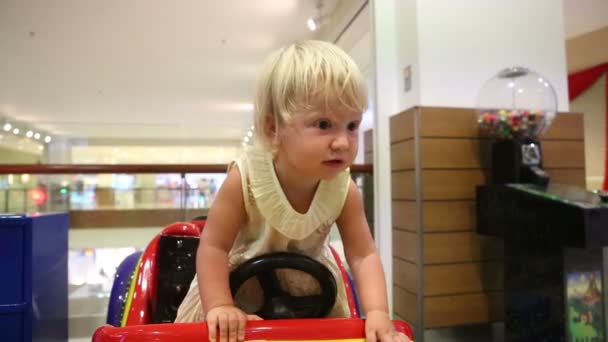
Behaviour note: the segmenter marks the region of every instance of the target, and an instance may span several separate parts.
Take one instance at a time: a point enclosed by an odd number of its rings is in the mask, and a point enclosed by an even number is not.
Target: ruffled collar
[[[250,190],[261,214],[272,227],[291,239],[302,240],[323,225],[331,225],[341,213],[350,181],[350,173],[348,169],[340,173],[331,180],[321,180],[307,212],[303,214],[296,211],[291,205],[282,189],[275,171],[271,154],[259,147],[254,146],[246,148],[245,153],[249,175]]]

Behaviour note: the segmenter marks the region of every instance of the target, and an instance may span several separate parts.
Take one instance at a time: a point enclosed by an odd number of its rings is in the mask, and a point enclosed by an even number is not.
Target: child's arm
[[[242,311],[235,307],[229,285],[228,254],[240,229],[246,220],[246,212],[244,206],[241,184],[241,176],[237,167],[233,167],[229,172],[210,209],[205,227],[202,233],[196,258],[196,269],[201,302],[209,327],[209,340],[215,342],[216,333],[219,329],[220,341],[243,341],[247,317]]]
[[[367,316],[366,327],[366,337],[368,342],[384,341],[405,341],[405,336],[396,336],[394,328],[389,318],[388,309],[385,277],[380,258],[375,247],[365,215],[361,196],[355,184],[351,181],[346,200],[342,211],[336,222],[338,226],[343,243],[347,261],[353,273],[360,296],[362,306]]]
[[[385,278],[381,263],[365,216],[362,199],[360,194],[354,183],[351,181],[346,200],[342,211],[336,222],[338,226],[343,244],[347,261],[354,275],[355,279],[361,299],[361,303],[365,312],[376,310],[388,312]]]

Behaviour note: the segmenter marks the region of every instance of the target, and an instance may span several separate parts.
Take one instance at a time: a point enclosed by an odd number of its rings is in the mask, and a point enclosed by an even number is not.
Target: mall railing
[[[70,211],[72,228],[159,226],[181,220],[188,220],[196,216],[205,215],[226,175],[227,165],[223,164],[188,165],[82,165],[54,164],[56,165],[0,165],[0,212],[9,213]],[[369,221],[373,223],[372,210],[373,202],[372,165],[352,165],[351,172],[364,197]]]

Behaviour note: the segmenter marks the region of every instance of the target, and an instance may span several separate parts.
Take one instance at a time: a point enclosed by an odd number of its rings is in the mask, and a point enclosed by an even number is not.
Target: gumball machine
[[[555,117],[557,101],[554,89],[546,79],[537,73],[526,68],[520,67],[512,67],[500,71],[497,75],[486,82],[480,90],[477,100],[477,114],[479,126],[483,134],[492,139],[492,183],[496,184],[515,183],[531,183],[545,187],[549,181],[548,175],[544,172],[542,164],[542,153],[539,135],[548,129]]]
[[[491,184],[479,185],[476,190],[477,232],[482,235],[491,236],[502,239],[504,244],[503,279],[504,341],[608,341],[608,228],[608,196],[571,185],[551,182],[543,169],[543,156],[539,136],[552,124],[556,109],[556,96],[552,87],[543,76],[524,68],[509,68],[502,71],[485,83],[479,94],[477,115],[480,128],[485,135],[491,138]]]

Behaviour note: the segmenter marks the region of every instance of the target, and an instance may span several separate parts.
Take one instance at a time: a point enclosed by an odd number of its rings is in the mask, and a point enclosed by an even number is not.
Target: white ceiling
[[[567,39],[568,39],[608,26],[608,0],[563,0],[564,21],[565,35]]]
[[[252,93],[257,68],[269,51],[292,41],[312,37],[305,20],[316,13],[316,0],[184,0],[174,1],[152,0],[1,0],[0,5],[0,113],[25,122],[35,122],[37,127],[60,135],[89,138],[228,139],[241,139],[252,123]],[[326,0],[326,9],[335,7],[335,0]]]
[[[257,69],[266,54],[277,47],[295,40],[312,37],[306,26],[306,18],[316,14],[315,0],[54,0],[0,0],[0,113],[60,135],[97,140],[133,138],[140,139],[178,140],[183,139],[220,140],[241,139],[251,125],[253,85]],[[564,0],[565,32],[568,38],[608,25],[608,0]],[[325,0],[325,11],[331,11],[339,0]]]

